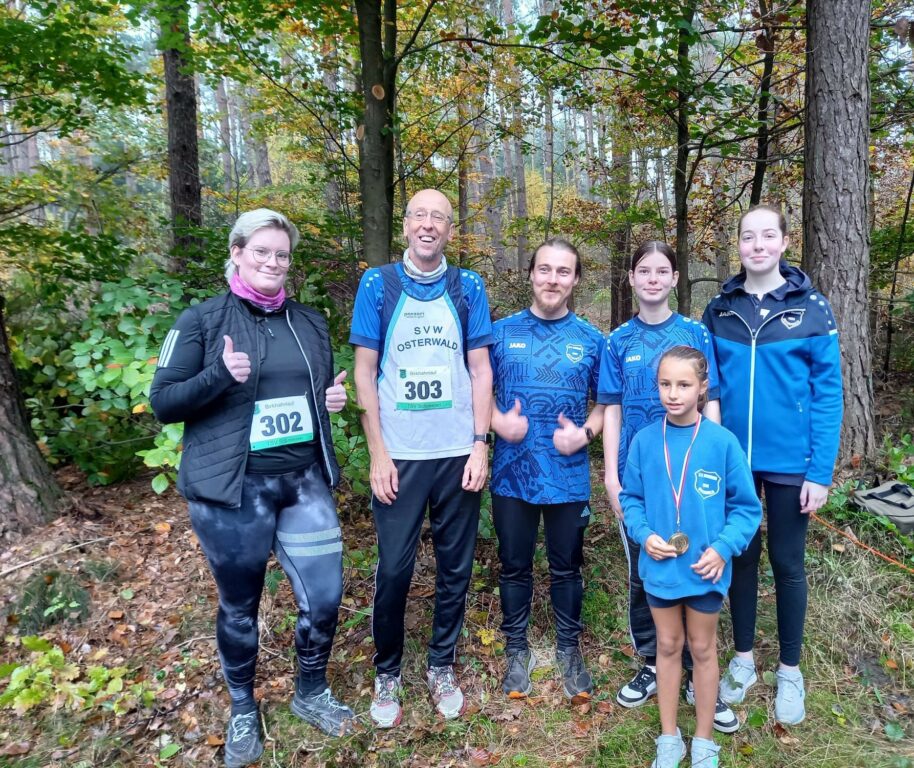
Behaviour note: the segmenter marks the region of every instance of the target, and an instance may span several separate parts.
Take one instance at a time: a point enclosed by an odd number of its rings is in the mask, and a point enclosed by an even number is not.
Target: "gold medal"
[[[683,554],[689,549],[689,540],[688,536],[680,531],[676,531],[669,539],[667,543],[675,549],[678,556]]]

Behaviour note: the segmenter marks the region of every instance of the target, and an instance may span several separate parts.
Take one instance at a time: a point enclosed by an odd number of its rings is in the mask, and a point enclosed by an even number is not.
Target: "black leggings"
[[[581,618],[583,587],[581,568],[583,560],[583,537],[590,515],[581,516],[588,506],[587,501],[542,505],[492,494],[493,521],[498,537],[498,547],[501,570],[499,585],[503,617],[502,630],[506,637],[508,651],[527,649],[527,630],[533,593],[533,563],[541,512],[543,519],[550,574],[550,594],[556,625],[557,648],[561,650],[577,647],[582,629]]]
[[[227,508],[199,502],[189,502],[190,520],[213,573],[219,593],[216,635],[222,669],[234,706],[253,704],[254,679],[258,646],[258,612],[269,555],[273,550],[290,582],[299,610],[294,634],[299,668],[299,690],[306,694],[326,687],[326,669],[336,628],[342,592],[342,539],[334,501],[317,464],[306,469],[280,475],[245,475],[240,508]]]
[[[809,515],[800,512],[800,486],[784,485],[756,478],[757,491],[764,493],[767,522],[767,542],[769,558],[775,580],[777,621],[781,663],[790,666],[799,665],[807,602],[807,586],[804,557]],[[748,652],[753,649],[756,625],[759,565],[761,554],[761,531],[758,530],[743,555],[733,558],[733,572],[729,593],[735,648],[737,652]]]

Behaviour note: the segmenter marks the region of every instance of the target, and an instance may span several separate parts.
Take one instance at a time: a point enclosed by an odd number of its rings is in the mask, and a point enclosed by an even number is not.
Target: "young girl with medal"
[[[657,632],[657,687],[662,734],[656,739],[657,754],[651,768],[677,768],[687,749],[676,723],[682,669],[681,656],[686,636],[693,660],[696,727],[691,746],[691,764],[709,768],[717,767],[719,747],[711,740],[719,678],[716,636],[718,614],[730,583],[732,558],[744,551],[761,523],[761,510],[746,457],[733,434],[702,415],[708,388],[708,361],[701,352],[689,346],[676,346],[665,352],[660,359],[657,381],[665,416],[637,433],[630,447],[620,499],[629,535],[642,547],[638,567]]]

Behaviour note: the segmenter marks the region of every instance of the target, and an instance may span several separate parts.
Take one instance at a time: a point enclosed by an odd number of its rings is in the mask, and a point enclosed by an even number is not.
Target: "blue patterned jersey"
[[[529,427],[525,439],[516,445],[496,437],[490,489],[494,494],[518,498],[534,504],[553,504],[588,500],[590,496],[589,460],[586,446],[572,456],[562,456],[553,446],[553,433],[558,427],[557,419],[560,412],[581,427],[587,418],[588,398],[594,398],[597,390],[600,354],[603,343],[602,334],[587,322],[570,313],[557,320],[546,320],[536,317],[527,309],[496,322],[493,327],[494,342],[490,348],[497,407],[505,412],[514,406],[515,399],[520,400],[522,415],[527,415]]]
[[[660,402],[657,384],[657,372],[660,358],[665,351],[677,345],[690,346],[703,352],[709,362],[709,378],[708,399],[713,400],[720,398],[716,361],[709,331],[703,324],[674,312],[671,317],[659,324],[647,324],[637,316],[614,329],[607,338],[601,358],[597,401],[602,404],[622,404],[622,426],[619,443],[619,480],[623,477],[628,448],[639,430],[663,416],[664,410]]]

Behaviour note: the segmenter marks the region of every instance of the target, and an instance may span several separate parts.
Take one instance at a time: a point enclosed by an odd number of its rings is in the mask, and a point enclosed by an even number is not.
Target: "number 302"
[[[442,385],[440,381],[436,380],[428,381],[422,380],[418,382],[408,381],[404,382],[406,390],[405,397],[407,401],[420,400],[437,399],[442,396]]]
[[[265,415],[261,417],[260,421],[262,425],[262,436],[269,437],[277,433],[282,434],[286,434],[303,431],[301,424],[301,413],[294,412],[289,415],[280,412],[275,418],[269,415]]]

